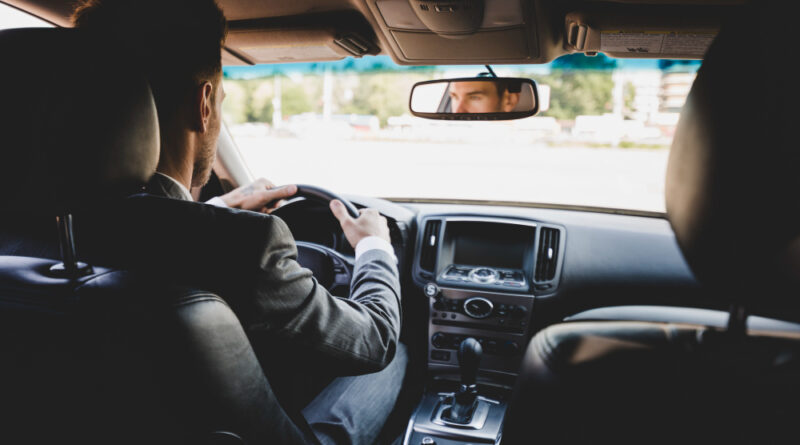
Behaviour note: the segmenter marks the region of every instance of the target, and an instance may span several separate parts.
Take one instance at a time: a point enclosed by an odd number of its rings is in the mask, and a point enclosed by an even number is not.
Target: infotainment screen
[[[522,225],[481,222],[449,222],[447,226],[447,234],[453,244],[454,253],[453,260],[454,264],[492,267],[510,269],[523,269],[525,255],[533,246],[535,234],[535,227]]]

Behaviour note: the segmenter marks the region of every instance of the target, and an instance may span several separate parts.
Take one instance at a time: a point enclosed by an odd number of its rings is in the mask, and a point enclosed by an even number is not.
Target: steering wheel
[[[348,257],[328,247],[319,244],[301,241],[297,241],[298,261],[302,266],[311,270],[318,283],[335,295],[345,297],[349,296],[349,287],[351,282],[355,262],[353,258]],[[328,205],[331,200],[337,199],[343,203],[345,208],[351,217],[355,218],[359,217],[358,209],[348,200],[332,192],[316,186],[298,184],[296,196],[303,197],[309,200]]]
[[[297,184],[297,193],[294,196],[304,197],[311,200],[327,204],[332,200],[336,199],[342,202],[346,210],[347,210],[351,217],[355,218],[359,218],[359,211],[351,202],[334,193],[322,188],[310,185]]]

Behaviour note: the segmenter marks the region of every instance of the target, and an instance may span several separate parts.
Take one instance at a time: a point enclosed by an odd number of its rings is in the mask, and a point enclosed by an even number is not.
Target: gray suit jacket
[[[401,318],[398,270],[392,255],[376,250],[367,251],[356,261],[349,299],[334,297],[316,282],[311,272],[297,264],[297,250],[292,234],[283,220],[273,216],[180,200],[183,196],[173,183],[155,176],[146,189],[150,194],[135,195],[120,201],[98,204],[94,210],[74,215],[78,258],[94,265],[145,270],[156,280],[213,291],[221,296],[236,313],[257,351],[279,351],[258,355],[266,371],[286,362],[294,362],[294,369],[323,368],[328,375],[354,375],[380,370],[392,360],[399,337]],[[6,225],[0,239],[0,254],[21,255],[59,259],[58,242],[52,220],[39,218]]]
[[[380,249],[367,251],[356,261],[349,300],[333,296],[313,278],[311,271],[297,264],[297,249],[291,232],[279,217],[182,201],[180,204],[199,208],[198,221],[204,228],[199,236],[210,242],[210,249],[203,254],[196,247],[187,251],[186,255],[198,255],[223,269],[222,262],[231,262],[244,270],[227,277],[198,280],[200,284],[206,282],[226,299],[240,318],[253,342],[275,344],[276,340],[291,347],[295,354],[304,355],[318,366],[324,366],[328,372],[341,375],[358,374],[380,370],[392,360],[399,337],[401,318],[399,273],[393,257]],[[144,190],[152,195],[181,200],[183,196],[177,185],[155,174]],[[219,250],[219,237],[233,245]],[[241,252],[242,258],[236,258],[232,250]],[[199,278],[195,272],[188,275]],[[231,239],[231,233],[239,234]]]

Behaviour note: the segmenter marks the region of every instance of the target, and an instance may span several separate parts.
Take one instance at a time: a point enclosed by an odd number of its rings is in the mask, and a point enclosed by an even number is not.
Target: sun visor
[[[592,55],[601,52],[611,57],[628,58],[702,59],[710,44],[716,36],[720,26],[719,14],[712,14],[707,10],[687,15],[685,9],[680,13],[664,9],[657,14],[650,13],[600,12],[590,12],[584,11],[567,13],[565,20],[565,50],[572,52],[580,52]]]
[[[344,58],[378,54],[379,50],[372,37],[359,26],[348,26],[349,20],[332,20],[335,16],[330,16],[326,21],[324,17],[309,17],[310,23],[297,24],[298,19],[286,19],[281,23],[271,23],[275,20],[266,20],[246,22],[235,22],[231,24],[226,42],[226,51],[222,58],[239,59],[239,63],[259,64],[270,63],[286,63],[339,60]]]

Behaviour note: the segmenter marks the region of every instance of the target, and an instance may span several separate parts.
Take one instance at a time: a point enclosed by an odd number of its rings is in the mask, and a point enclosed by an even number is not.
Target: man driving
[[[278,217],[222,207],[270,212],[279,200],[297,193],[294,185],[277,188],[263,179],[212,200],[217,207],[192,204],[183,208],[197,214],[197,223],[186,227],[168,218],[139,239],[159,246],[159,256],[150,260],[156,269],[169,269],[186,284],[209,287],[220,292],[239,317],[282,404],[289,410],[300,410],[320,443],[373,443],[396,402],[405,372],[408,356],[399,341],[400,317],[400,293],[399,276],[386,220],[373,209],[364,209],[358,218],[352,218],[338,200],[329,204],[356,256],[350,299],[333,298],[296,260],[297,250],[290,231]],[[179,207],[174,200],[191,201],[190,188],[204,185],[210,176],[221,126],[221,105],[225,95],[222,83],[221,52],[226,33],[226,18],[214,0],[87,0],[78,4],[73,16],[74,25],[99,39],[116,41],[137,60],[151,85],[159,118],[161,149],[157,171],[145,189],[148,193],[168,199],[155,203],[165,210]],[[315,391],[305,398],[297,393],[310,379]],[[280,360],[267,360],[266,355],[280,354]],[[129,242],[131,251],[139,248],[134,240]]]
[[[454,81],[449,84],[450,108],[453,113],[483,113],[512,112],[519,102],[520,92],[513,92],[503,81]]]

